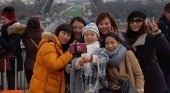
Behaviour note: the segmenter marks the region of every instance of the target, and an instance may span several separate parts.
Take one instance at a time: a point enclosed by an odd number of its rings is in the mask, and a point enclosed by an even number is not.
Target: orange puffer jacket
[[[41,41],[39,45],[39,50],[36,57],[36,61],[34,66],[32,79],[31,80],[28,93],[65,93],[65,84],[64,69],[65,65],[67,65],[70,61],[72,58],[72,54],[70,54],[70,52],[66,51],[68,52],[63,53],[62,48],[59,42],[59,41],[55,35],[44,32],[46,33],[42,40]]]

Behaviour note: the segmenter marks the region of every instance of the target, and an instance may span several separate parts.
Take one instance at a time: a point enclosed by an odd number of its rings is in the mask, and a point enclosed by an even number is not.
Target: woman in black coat
[[[25,26],[24,26],[16,21],[15,9],[12,7],[7,6],[7,7],[4,8],[1,13],[1,16],[3,24],[1,30],[0,29],[1,34],[0,39],[0,45],[3,50],[5,50],[5,52],[11,53],[15,56],[17,57],[17,71],[21,71],[23,66],[22,55],[21,56],[22,50],[20,46],[20,42],[22,37],[22,35],[24,32],[24,30]],[[14,74],[15,70],[14,68],[15,66],[15,61],[12,57],[10,60],[10,65],[12,69],[13,70],[8,71],[7,74],[8,88],[11,89],[15,89],[15,72]],[[19,30],[18,28],[14,29],[14,28],[19,25],[21,25],[21,27]]]
[[[148,21],[149,23],[150,29],[146,24],[146,17],[144,13],[140,11],[136,10],[137,11],[133,11],[127,18],[128,26],[126,34],[127,37],[126,37],[129,42],[130,46],[131,45],[135,55],[139,61],[139,63],[142,69],[144,75],[145,83],[144,89],[144,93],[167,93],[167,88],[164,79],[162,71],[159,66],[157,62],[156,53],[154,52],[159,51],[162,55],[166,56],[170,56],[170,47],[167,41],[164,36],[158,28],[154,20],[154,17],[152,21]]]

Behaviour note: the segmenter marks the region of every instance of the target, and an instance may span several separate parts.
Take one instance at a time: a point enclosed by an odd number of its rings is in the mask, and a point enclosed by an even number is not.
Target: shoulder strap
[[[126,53],[125,56],[125,66],[126,72],[128,75],[128,69],[126,59]]]
[[[30,39],[33,44],[37,49],[38,47],[38,46],[32,38]]]

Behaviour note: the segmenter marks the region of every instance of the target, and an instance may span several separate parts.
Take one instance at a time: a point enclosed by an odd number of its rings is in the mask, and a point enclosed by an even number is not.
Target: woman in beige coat
[[[132,85],[137,91],[137,93],[144,93],[144,77],[141,69],[137,59],[133,53],[132,51],[126,49],[120,42],[120,40],[117,35],[111,32],[109,33],[108,33],[104,39],[104,43],[103,43],[106,50],[105,50],[109,57],[108,66],[107,66],[108,84],[109,88],[113,91],[115,91],[114,93],[119,93],[117,91],[119,91],[120,87],[120,81],[123,80],[127,80],[129,79],[131,81]]]

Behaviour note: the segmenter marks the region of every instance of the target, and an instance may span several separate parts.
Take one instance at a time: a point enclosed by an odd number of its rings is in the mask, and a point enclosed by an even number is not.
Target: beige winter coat
[[[125,57],[118,67],[110,67],[108,66],[107,70],[109,78],[110,79],[112,79],[110,80],[115,82],[107,82],[113,85],[114,83],[115,85],[117,81],[121,79],[125,80],[130,79],[130,82],[131,80],[133,86],[136,88],[138,93],[144,93],[144,77],[141,69],[137,59],[132,51],[127,51]],[[126,64],[127,62],[127,66],[128,74],[127,74],[125,66],[125,62]],[[126,62],[125,61],[126,59]]]

